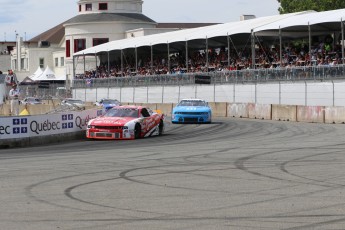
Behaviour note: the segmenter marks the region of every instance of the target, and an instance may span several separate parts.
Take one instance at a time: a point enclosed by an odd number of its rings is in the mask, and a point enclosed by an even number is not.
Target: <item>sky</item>
[[[241,15],[254,15],[257,17],[269,16],[279,14],[278,10],[279,4],[277,0],[143,0],[143,14],[157,22],[163,22],[208,23],[223,23],[235,21],[239,21]],[[72,18],[78,14],[77,0],[0,0],[0,41],[15,41],[16,33],[26,41],[65,21]]]

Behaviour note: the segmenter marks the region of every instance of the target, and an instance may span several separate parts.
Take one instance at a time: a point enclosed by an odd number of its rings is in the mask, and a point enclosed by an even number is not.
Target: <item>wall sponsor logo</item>
[[[17,134],[28,133],[28,126],[27,128],[28,123],[27,118],[17,118],[12,120],[13,128],[13,134]]]
[[[60,134],[72,132],[74,131],[85,130],[87,125],[88,121],[96,117],[99,111],[94,110],[92,111],[73,112],[69,112],[62,114],[58,114],[31,116],[11,117],[5,118],[1,118],[0,127],[0,139],[3,140],[15,138],[33,137],[47,135]]]
[[[73,118],[74,117],[73,114],[63,114],[62,117],[62,129],[70,129],[74,127]]]
[[[83,119],[82,117],[78,116],[75,118],[75,123],[76,127],[77,127],[82,130],[85,129],[89,121],[95,118],[96,118],[96,117],[88,115]],[[98,114],[98,111],[97,112]]]

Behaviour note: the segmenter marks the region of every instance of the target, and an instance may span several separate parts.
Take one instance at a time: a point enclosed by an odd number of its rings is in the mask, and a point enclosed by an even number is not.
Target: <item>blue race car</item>
[[[201,99],[183,99],[173,108],[172,115],[172,123],[211,123],[212,117],[212,111],[210,107],[206,101]]]
[[[102,107],[103,113],[104,113],[110,109],[117,106],[121,106],[121,105],[120,101],[119,101],[115,99],[106,99],[104,98],[94,104],[97,106],[98,106]]]

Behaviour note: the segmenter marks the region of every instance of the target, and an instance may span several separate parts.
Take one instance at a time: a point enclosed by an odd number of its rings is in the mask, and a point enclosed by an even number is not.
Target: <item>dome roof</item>
[[[137,22],[156,23],[156,22],[146,16],[142,14],[132,13],[101,13],[97,14],[81,14],[74,17],[66,21],[64,24],[82,23],[95,22],[107,22],[111,21],[128,22],[133,22],[133,23]]]

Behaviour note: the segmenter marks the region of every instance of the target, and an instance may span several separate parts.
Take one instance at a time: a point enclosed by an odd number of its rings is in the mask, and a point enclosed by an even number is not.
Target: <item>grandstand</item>
[[[309,73],[319,72],[310,69],[322,66],[336,66],[344,64],[344,31],[343,18],[345,18],[345,9],[337,10],[320,12],[310,11],[264,17],[240,21],[183,30],[114,41],[87,49],[74,54],[75,67],[87,58],[96,60],[95,67],[78,72],[74,69],[75,81],[81,79],[98,78],[96,79],[136,76],[152,76],[172,74],[203,73],[226,71],[242,71],[268,69],[279,69],[279,72],[289,72],[285,69],[303,69],[307,68]]]

